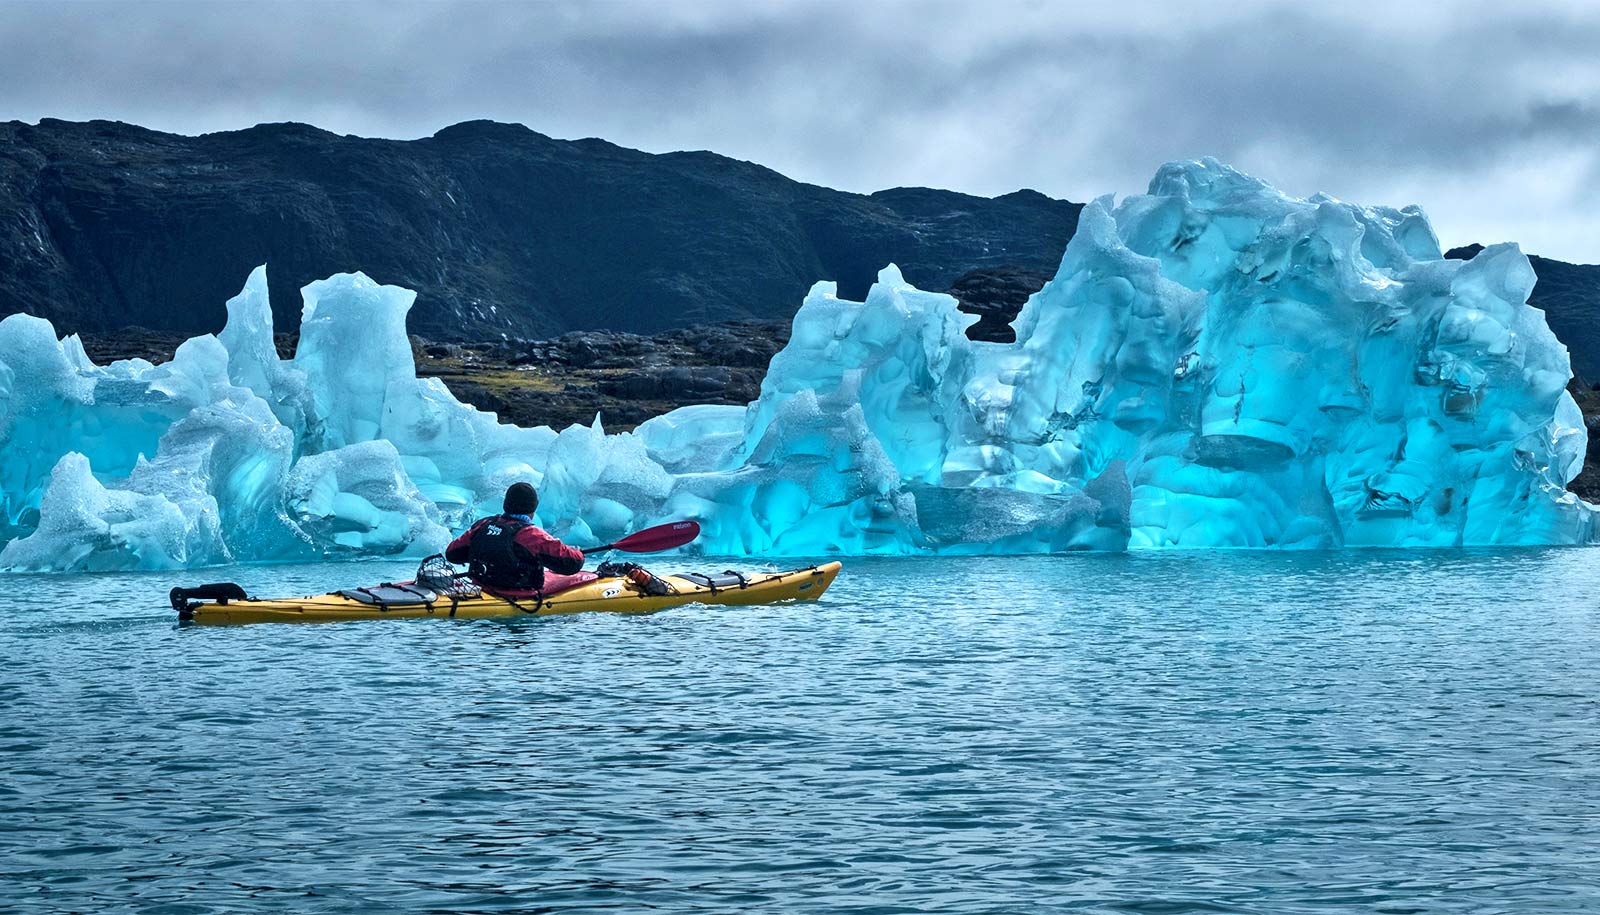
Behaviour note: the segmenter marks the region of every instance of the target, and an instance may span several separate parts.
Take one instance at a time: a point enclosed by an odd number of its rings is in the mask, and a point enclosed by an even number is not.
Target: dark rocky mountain
[[[710,321],[788,319],[814,280],[835,279],[846,296],[860,297],[883,265],[894,261],[918,287],[942,290],[970,270],[1009,266],[1052,275],[1082,207],[1026,190],[991,199],[913,187],[860,196],[797,182],[757,165],[701,151],[652,155],[593,139],[562,142],[520,126],[481,121],[458,124],[416,141],[364,139],[289,123],[189,138],[118,122],[0,123],[0,314],[25,311],[52,319],[61,331],[104,331],[131,325],[184,334],[220,329],[224,303],[256,264],[267,263],[279,330],[297,329],[300,285],[335,272],[353,270],[419,291],[410,327],[433,339],[547,338],[576,328],[652,332]]]
[[[978,339],[1008,340],[1015,311],[1053,273],[1082,206],[1025,190],[991,199],[915,187],[856,195],[796,182],[766,168],[705,152],[651,155],[598,140],[560,141],[517,125],[469,121],[416,141],[393,141],[340,136],[301,124],[274,124],[190,138],[119,123],[47,121],[0,123],[0,314],[25,311],[52,319],[62,331],[104,332],[132,325],[182,335],[219,329],[225,302],[255,264],[268,263],[278,328],[292,334],[299,322],[299,285],[335,272],[354,269],[419,291],[410,327],[437,341],[545,338],[581,328],[650,333],[717,322],[787,320],[815,279],[834,278],[845,296],[860,297],[884,263],[897,262],[910,281],[925,289],[949,289],[980,322],[971,332]],[[1600,268],[1531,257],[1539,279],[1531,299],[1572,351],[1575,371],[1600,381]],[[1482,248],[1471,244],[1446,255],[1466,259]]]
[[[1545,312],[1548,324],[1569,350],[1574,373],[1589,382],[1600,382],[1600,265],[1577,265],[1533,255],[1528,255],[1538,280],[1529,298],[1529,303]],[[1484,248],[1479,243],[1448,250],[1446,258],[1469,260]]]

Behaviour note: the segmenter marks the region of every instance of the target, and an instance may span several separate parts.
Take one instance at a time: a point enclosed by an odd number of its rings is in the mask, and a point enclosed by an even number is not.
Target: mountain
[[[1600,265],[1575,265],[1530,254],[1529,259],[1538,279],[1529,298],[1529,303],[1545,312],[1547,321],[1552,330],[1569,349],[1574,373],[1589,383],[1600,382]],[[1479,243],[1448,250],[1445,257],[1465,260],[1470,259],[1484,248]]]
[[[474,120],[410,141],[358,138],[289,122],[190,138],[108,121],[47,121],[0,124],[0,314],[24,311],[52,319],[62,331],[108,331],[128,325],[186,334],[220,329],[226,301],[258,263],[268,264],[274,316],[281,331],[298,328],[301,284],[350,269],[419,292],[410,327],[435,340],[542,338],[592,327],[649,333],[711,321],[788,319],[815,280],[836,279],[844,296],[860,297],[883,265],[893,262],[919,287],[942,290],[970,271],[1007,267],[1049,276],[1074,230],[1081,205],[1025,190],[991,199],[917,187],[859,195],[796,182],[761,166],[705,152],[647,154],[595,139],[563,142],[516,125]]]
[[[714,322],[788,320],[813,281],[832,278],[846,297],[860,298],[882,266],[894,261],[919,288],[950,291],[983,322],[973,331],[980,339],[1008,339],[1015,310],[1056,268],[1082,206],[1026,190],[991,199],[923,188],[900,188],[861,196],[797,182],[763,167],[706,152],[648,154],[595,139],[558,141],[518,125],[473,120],[412,141],[358,138],[289,122],[190,138],[108,121],[0,124],[0,315],[23,311],[49,318],[64,331],[108,332],[130,325],[183,335],[220,329],[226,301],[256,264],[268,263],[276,325],[290,334],[298,328],[301,284],[350,269],[419,291],[410,327],[428,338],[449,341],[550,338],[572,330],[602,329],[652,334]],[[1539,279],[1531,298],[1572,352],[1576,372],[1600,381],[1600,269],[1532,256]],[[1446,255],[1466,259],[1482,248],[1471,244]]]

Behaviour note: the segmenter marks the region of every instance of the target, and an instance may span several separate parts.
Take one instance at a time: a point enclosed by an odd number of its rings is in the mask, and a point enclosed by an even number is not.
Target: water
[[[1600,907],[1600,584],[1591,550],[1483,553],[1200,554],[852,562],[822,604],[508,621],[431,620],[221,629],[177,628],[161,600],[166,587],[218,578],[218,573],[5,578],[21,599],[5,611],[0,656],[0,911],[105,913],[656,912],[1592,912]],[[256,593],[302,593],[401,573],[399,563],[227,569]]]

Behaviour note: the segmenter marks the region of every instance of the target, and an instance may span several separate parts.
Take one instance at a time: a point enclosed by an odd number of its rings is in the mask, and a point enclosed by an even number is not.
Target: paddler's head
[[[509,487],[506,493],[503,504],[503,512],[507,515],[532,515],[537,510],[538,502],[538,496],[534,487],[526,482],[517,482]]]

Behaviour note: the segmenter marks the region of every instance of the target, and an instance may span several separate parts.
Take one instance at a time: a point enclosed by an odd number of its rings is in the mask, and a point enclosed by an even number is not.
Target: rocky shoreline
[[[607,431],[627,431],[649,418],[689,404],[745,404],[757,398],[768,363],[790,338],[788,322],[730,322],[648,336],[614,331],[571,332],[549,340],[470,344],[433,343],[414,338],[419,377],[439,377],[458,398],[518,425],[549,425],[558,429],[574,423],[589,424],[598,415]]]

